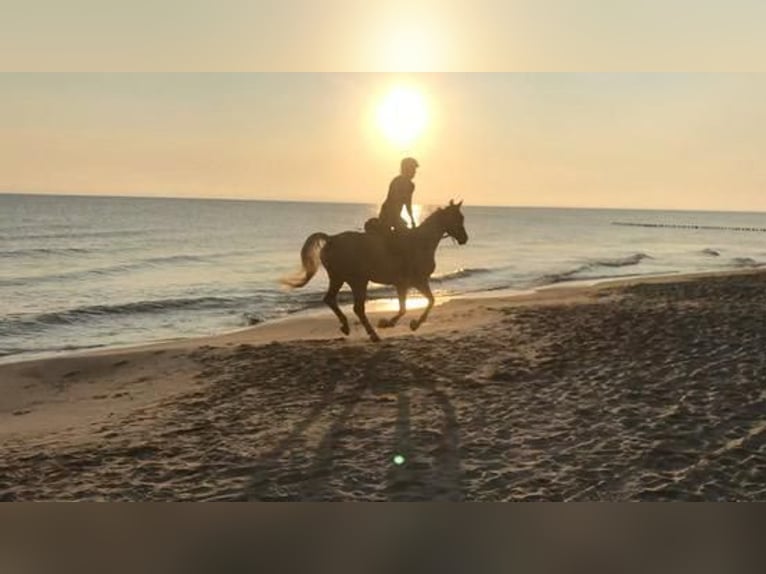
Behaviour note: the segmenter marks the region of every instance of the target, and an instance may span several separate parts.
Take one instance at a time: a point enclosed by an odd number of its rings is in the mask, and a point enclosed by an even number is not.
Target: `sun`
[[[421,93],[415,89],[404,87],[396,87],[389,92],[380,103],[377,114],[378,124],[385,137],[402,152],[409,151],[426,126],[428,119],[426,103]]]

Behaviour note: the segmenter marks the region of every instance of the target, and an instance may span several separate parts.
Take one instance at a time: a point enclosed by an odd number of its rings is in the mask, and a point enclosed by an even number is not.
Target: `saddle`
[[[404,258],[408,255],[408,240],[409,230],[401,231],[397,231],[392,229],[388,229],[380,222],[379,218],[370,218],[365,223],[364,228],[366,233],[382,235],[388,249],[393,253]]]

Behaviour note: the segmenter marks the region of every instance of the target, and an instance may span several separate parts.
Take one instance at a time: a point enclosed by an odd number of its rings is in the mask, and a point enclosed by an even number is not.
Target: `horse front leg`
[[[406,301],[408,288],[403,285],[396,285],[399,303],[399,310],[397,314],[389,319],[383,318],[379,320],[378,327],[381,328],[390,328],[395,326],[399,320],[406,312]]]
[[[362,282],[350,283],[354,300],[354,311],[357,316],[364,327],[370,338],[374,342],[380,341],[380,338],[370,323],[366,315],[365,309],[365,305],[367,293],[367,281]]]
[[[413,319],[410,323],[410,328],[414,331],[418,329],[427,318],[434,304],[434,297],[431,291],[427,277],[422,284],[415,285],[416,289],[426,297],[428,301],[427,305],[420,317],[417,319]]]

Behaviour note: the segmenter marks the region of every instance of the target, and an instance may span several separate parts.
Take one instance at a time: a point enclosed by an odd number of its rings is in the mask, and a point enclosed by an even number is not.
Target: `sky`
[[[439,205],[454,197],[475,205],[517,205],[766,211],[766,163],[761,160],[766,146],[766,74],[529,73],[407,74],[365,73],[0,73],[0,191],[13,192],[233,198],[380,203],[403,155],[414,155],[422,165],[416,178],[416,201]],[[390,142],[378,121],[378,108],[396,86],[418,93],[426,114],[423,132],[408,144]]]
[[[473,204],[695,209],[766,210],[763,193],[766,176],[760,157],[766,141],[766,38],[762,32],[766,3],[761,0],[427,0],[135,0],[117,3],[98,0],[0,0],[0,192],[17,192],[380,202],[403,154],[416,156],[422,166],[416,180],[418,201],[439,204],[454,196]],[[424,128],[409,144],[394,143],[378,119],[379,108],[397,88],[415,94],[424,111],[411,122]]]
[[[118,2],[97,0],[2,0],[0,27],[0,71],[512,71],[766,71],[766,37],[763,33],[766,5],[762,0],[433,0],[135,0]]]

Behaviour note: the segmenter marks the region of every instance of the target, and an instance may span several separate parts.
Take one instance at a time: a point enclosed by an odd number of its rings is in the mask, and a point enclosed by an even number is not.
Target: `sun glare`
[[[402,152],[409,151],[417,138],[421,135],[427,123],[428,116],[425,101],[421,93],[414,89],[402,87],[397,87],[387,94],[379,106],[377,116],[379,126],[386,138]]]
[[[399,303],[397,298],[378,299],[371,307],[375,311],[379,311],[387,313],[399,311]],[[423,309],[427,306],[428,302],[426,298],[418,295],[413,294],[407,298],[407,309],[411,311]]]
[[[423,208],[421,204],[413,203],[412,206],[413,215],[416,223],[418,226],[422,221]],[[409,215],[407,214],[406,207],[402,207],[401,217],[409,223]]]

